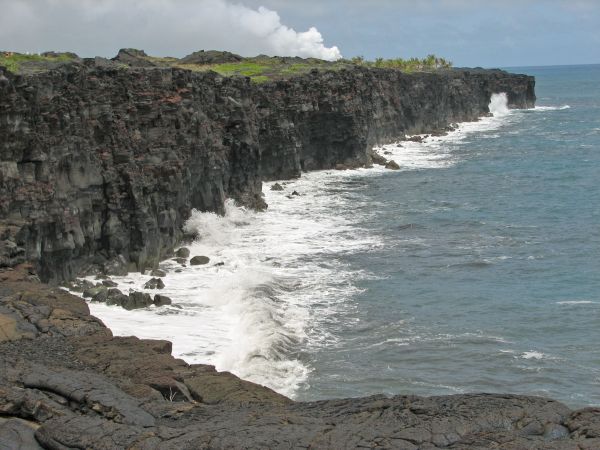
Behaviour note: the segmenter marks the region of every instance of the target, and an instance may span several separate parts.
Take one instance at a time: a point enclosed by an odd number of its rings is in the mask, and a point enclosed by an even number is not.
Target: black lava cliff
[[[19,76],[0,68],[0,268],[33,261],[42,280],[56,282],[68,279],[97,266],[110,273],[152,268],[182,239],[182,225],[193,209],[222,212],[227,197],[253,208],[265,208],[261,195],[261,180],[298,177],[302,170],[328,169],[340,164],[350,168],[370,164],[369,151],[374,144],[397,140],[409,134],[439,130],[454,122],[474,120],[487,113],[491,93],[507,92],[510,107],[524,108],[534,106],[534,78],[497,71],[452,70],[412,74],[392,70],[357,67],[335,71],[315,71],[298,77],[258,84],[242,77],[223,77],[213,72],[195,72],[174,68],[127,67],[97,59],[73,62],[48,71]]]

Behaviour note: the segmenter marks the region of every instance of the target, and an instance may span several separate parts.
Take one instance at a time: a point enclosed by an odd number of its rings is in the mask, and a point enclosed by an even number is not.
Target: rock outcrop
[[[182,226],[192,209],[222,213],[227,197],[257,210],[266,207],[261,196],[261,180],[298,177],[302,170],[356,167],[370,163],[369,149],[375,144],[396,140],[405,134],[439,130],[453,122],[476,119],[487,112],[491,93],[506,92],[511,107],[530,107],[535,102],[533,78],[499,71],[448,70],[431,73],[405,74],[395,70],[354,67],[336,71],[316,71],[287,79],[257,84],[243,77],[223,77],[213,72],[194,72],[174,67],[156,67],[142,51],[125,48],[114,60],[77,58],[48,70],[17,75],[0,68],[0,266],[9,267],[28,261],[34,263],[42,280],[56,283],[98,268],[109,274],[156,268],[158,261],[169,255],[182,237]],[[205,52],[189,58],[231,58],[235,56]]]
[[[35,281],[26,267],[0,270],[0,443],[1,448],[62,450],[68,448],[105,449],[156,449],[297,448],[492,449],[600,449],[600,410],[591,408],[574,411],[555,401],[534,397],[493,394],[472,394],[424,398],[416,396],[373,397],[302,403],[293,401],[266,388],[214,370],[212,366],[189,364],[172,357],[170,342],[115,336],[97,319],[90,315],[85,300]]]

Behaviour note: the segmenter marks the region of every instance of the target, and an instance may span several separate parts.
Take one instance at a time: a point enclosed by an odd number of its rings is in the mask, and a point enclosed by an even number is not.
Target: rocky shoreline
[[[575,411],[556,401],[534,397],[494,394],[471,394],[425,398],[416,396],[374,397],[313,402],[295,402],[269,389],[240,379],[229,373],[216,372],[212,366],[188,364],[171,356],[171,345],[168,341],[144,340],[133,337],[114,337],[101,321],[90,315],[85,301],[62,290],[39,283],[30,265],[0,271],[0,441],[0,447],[8,449],[100,449],[307,448],[490,449],[600,449],[600,410],[591,408]]]
[[[359,67],[319,71],[257,85],[249,79],[147,64],[146,55],[123,51],[114,60],[74,58],[43,70],[16,74],[0,67],[0,368],[0,449],[86,449],[309,448],[492,449],[600,449],[600,410],[592,408],[575,411],[556,401],[534,397],[494,394],[471,394],[435,397],[402,396],[295,402],[273,391],[207,365],[189,364],[172,356],[170,342],[115,336],[92,314],[84,300],[54,286],[84,274],[122,274],[134,270],[156,270],[153,287],[160,285],[159,261],[171,254],[184,237],[182,226],[192,210],[222,212],[227,197],[256,210],[266,207],[261,196],[261,181],[299,177],[303,170],[354,168],[374,163],[395,166],[370,150],[376,145],[401,140],[406,134],[441,133],[454,122],[474,120],[486,114],[491,93],[507,92],[510,107],[532,107],[535,101],[533,78],[499,71],[457,70],[410,74],[390,70]],[[98,281],[104,287],[88,293],[127,307],[169,301],[161,296],[139,298],[112,291],[110,280]]]

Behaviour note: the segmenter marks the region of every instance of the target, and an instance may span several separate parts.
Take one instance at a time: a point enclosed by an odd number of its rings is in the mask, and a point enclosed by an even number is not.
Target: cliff
[[[98,269],[113,274],[155,267],[182,238],[182,226],[192,209],[222,212],[227,197],[253,208],[262,209],[261,180],[297,177],[304,170],[329,169],[341,164],[350,168],[370,164],[369,151],[374,144],[402,139],[404,135],[441,130],[453,122],[474,120],[487,113],[491,93],[507,92],[510,107],[524,108],[534,106],[534,78],[497,71],[453,70],[408,74],[395,70],[354,66],[331,70],[313,70],[302,75],[258,83],[242,77],[224,77],[212,71],[194,71],[173,67],[158,67],[135,52],[121,52],[117,61],[74,59],[43,70],[31,70],[18,75],[0,67],[0,266],[10,267],[26,261],[33,262],[42,280],[55,283]]]

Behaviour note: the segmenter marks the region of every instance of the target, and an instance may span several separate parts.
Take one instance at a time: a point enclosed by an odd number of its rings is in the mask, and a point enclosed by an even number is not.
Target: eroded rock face
[[[0,196],[0,267],[13,266],[30,260],[44,281],[64,281],[86,272],[101,270],[108,274],[122,275],[131,270],[153,269],[183,238],[182,226],[192,209],[222,213],[226,197],[257,210],[266,207],[261,196],[261,180],[296,177],[304,170],[358,167],[370,163],[369,149],[376,143],[385,143],[411,133],[440,130],[457,121],[473,120],[487,112],[491,92],[506,92],[511,107],[534,106],[533,78],[496,71],[453,71],[407,75],[393,70],[357,68],[331,72],[317,72],[286,80],[257,85],[244,78],[224,78],[215,73],[155,67],[140,50],[123,49],[115,60],[77,60],[48,71],[17,76],[0,68]],[[215,56],[208,51],[192,57]]]

